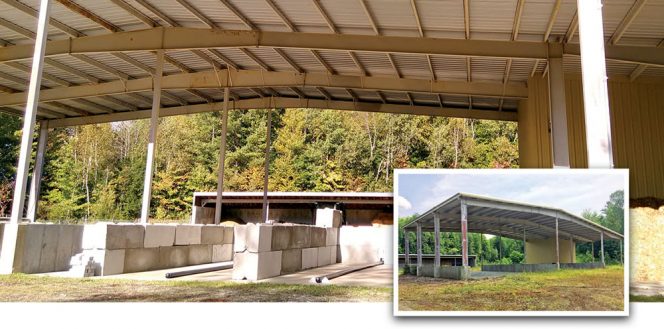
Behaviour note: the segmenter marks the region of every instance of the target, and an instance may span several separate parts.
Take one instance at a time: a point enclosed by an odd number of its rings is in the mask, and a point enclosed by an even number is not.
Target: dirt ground
[[[0,301],[5,302],[387,302],[391,300],[392,288],[324,285],[310,285],[253,283],[175,281],[171,282],[155,281],[80,279],[62,278],[17,274],[0,276]]]
[[[622,311],[624,306],[624,279],[622,267],[612,266],[605,269],[581,270],[567,270],[543,273],[526,273],[491,279],[467,281],[460,281],[418,277],[406,275],[399,276],[399,310],[404,311],[601,311]]]

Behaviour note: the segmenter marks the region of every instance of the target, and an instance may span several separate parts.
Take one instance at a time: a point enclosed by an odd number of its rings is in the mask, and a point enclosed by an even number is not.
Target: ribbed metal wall
[[[615,168],[630,168],[630,198],[649,197],[664,198],[664,112],[664,79],[644,78],[632,82],[625,78],[610,78],[608,84],[611,115],[612,145]],[[529,99],[525,114],[519,107],[519,121],[520,159],[522,167],[540,167],[547,168],[551,166],[550,153],[550,134],[548,130],[548,85],[545,78],[537,75],[529,80]],[[582,168],[587,167],[584,109],[581,76],[568,74],[565,80],[569,150],[571,167]]]

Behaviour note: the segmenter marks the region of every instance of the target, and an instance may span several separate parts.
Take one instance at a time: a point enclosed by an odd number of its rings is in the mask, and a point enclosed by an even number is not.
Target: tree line
[[[522,263],[524,259],[523,248],[523,241],[507,238],[476,233],[468,233],[468,254],[477,256],[477,264],[509,264]],[[624,234],[624,191],[619,190],[612,193],[605,206],[599,212],[588,209],[582,212],[582,217],[621,234]],[[576,263],[585,263],[595,261],[600,261],[600,241],[595,241],[593,246],[589,243],[576,243]],[[440,240],[441,255],[461,255],[461,240],[460,233],[441,232]],[[621,263],[620,242],[611,240],[604,240],[605,263],[609,264],[616,264]],[[399,243],[398,250],[400,254],[405,253],[404,247],[405,239],[403,227],[417,218],[419,214],[399,218],[399,234],[398,239]],[[435,237],[433,232],[422,232],[422,254],[434,254]],[[416,252],[416,236],[413,232],[408,235],[411,254]]]
[[[309,109],[272,109],[269,187],[270,191],[392,191],[393,168],[495,168],[518,167],[518,139],[516,123],[484,120]],[[38,218],[42,220],[77,222],[96,219],[133,220],[140,216],[149,120],[130,121],[52,129],[49,133]],[[156,154],[151,217],[166,220],[185,220],[191,212],[193,191],[214,191],[216,187],[221,129],[221,113],[213,112],[160,119]],[[231,110],[229,114],[225,179],[225,191],[262,191],[267,122],[267,110]],[[0,216],[6,216],[10,211],[21,126],[20,118],[0,113]]]

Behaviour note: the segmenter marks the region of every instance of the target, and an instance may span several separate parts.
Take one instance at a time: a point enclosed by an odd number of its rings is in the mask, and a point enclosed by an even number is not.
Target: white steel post
[[[49,22],[50,0],[41,0],[39,9],[38,22],[35,41],[30,79],[28,89],[28,95],[26,103],[20,150],[13,199],[11,216],[9,223],[5,224],[2,244],[2,248],[0,252],[0,274],[9,274],[13,272],[13,267],[18,231],[18,225],[23,217],[24,206],[27,183],[27,174],[29,167],[33,135],[38,105],[45,49],[48,31]]]
[[[409,271],[410,269],[409,267],[411,263],[410,258],[410,254],[409,235],[409,231],[405,230],[404,231],[404,244],[405,260],[405,264],[407,267]]]
[[[158,129],[158,123],[160,109],[161,87],[161,83],[163,70],[164,54],[164,50],[157,50],[156,72],[153,77],[153,98],[150,122],[149,140],[147,150],[144,184],[141,215],[141,223],[147,223],[149,217],[152,185],[152,181],[154,170],[154,162],[156,147],[156,140]]]
[[[604,246],[603,232],[601,232],[600,237],[601,257],[601,262],[604,267],[605,265]]]
[[[221,220],[222,210],[222,199],[224,179],[225,163],[226,147],[227,129],[228,113],[229,89],[227,86],[224,90],[224,99],[222,117],[222,128],[220,146],[220,151],[218,167],[218,181],[216,197],[215,208],[215,213],[214,224],[219,224]]]
[[[462,264],[465,268],[465,266],[469,266],[468,257],[468,251],[467,222],[467,207],[465,203],[461,201],[461,207],[460,205],[461,211],[461,233],[462,255]]]
[[[613,163],[609,106],[605,56],[603,22],[602,17],[602,0],[577,0],[577,11],[578,15],[582,76],[584,100],[585,123],[588,159],[588,168],[613,168]]]
[[[266,140],[265,152],[264,173],[263,199],[263,208],[262,212],[263,222],[268,222],[269,218],[268,192],[269,168],[270,164],[269,157],[270,153],[271,135],[271,117],[272,109],[268,109],[267,123]]]
[[[562,44],[553,43],[549,45],[549,72],[548,76],[549,84],[549,92],[550,112],[552,136],[553,156],[553,166],[561,168],[570,168],[568,141],[565,86],[563,68],[563,61],[562,57],[563,53]]]
[[[523,262],[521,263],[525,264],[527,263],[526,260],[526,230],[524,226],[523,231]]]
[[[42,121],[40,124],[40,129],[35,162],[31,181],[30,188],[26,218],[31,222],[35,222],[36,218],[37,208],[40,197],[41,180],[48,134],[48,121]]]
[[[555,224],[556,224],[555,228],[556,236],[556,259],[557,269],[560,269],[560,260],[559,241],[559,223],[558,218],[556,213],[556,219]]]
[[[440,237],[440,218],[438,214],[434,214],[434,240],[435,238],[434,245],[434,273],[436,273],[441,264],[441,260]]]
[[[421,276],[422,274],[422,226],[420,222],[416,222],[416,233],[417,255],[417,276]]]

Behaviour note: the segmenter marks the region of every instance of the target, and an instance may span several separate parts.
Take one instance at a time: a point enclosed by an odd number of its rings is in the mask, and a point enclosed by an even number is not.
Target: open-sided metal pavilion
[[[570,166],[613,167],[612,149],[618,148],[621,165],[638,165],[622,155],[639,141],[612,143],[611,132],[623,120],[610,119],[606,77],[619,76],[619,81],[660,81],[664,73],[664,51],[662,47],[664,5],[658,0],[607,0],[602,8],[601,0],[392,0],[103,0],[0,0],[0,110],[25,117],[11,218],[3,243],[0,272],[10,271],[18,221],[35,218],[46,137],[49,128],[145,118],[151,118],[141,221],[148,221],[158,117],[223,110],[218,192],[222,192],[227,109],[303,107],[518,121],[520,130],[534,137],[519,140],[535,160],[526,166]],[[566,77],[583,72],[581,112],[565,102]],[[33,130],[38,120],[41,130],[27,213],[24,209]],[[635,176],[645,186],[652,180]],[[654,167],[642,165],[649,174]],[[659,93],[649,92],[650,97],[659,97]],[[653,154],[653,161],[664,161]],[[570,154],[582,154],[580,160]]]
[[[600,241],[600,260],[604,265],[604,240],[608,239],[623,241],[623,235],[564,210],[545,206],[522,203],[466,193],[458,193],[429,210],[404,226],[405,233],[415,231],[417,239],[417,265],[422,267],[422,231],[434,231],[434,267],[440,267],[440,232],[459,232],[461,236],[462,262],[463,266],[468,266],[468,232],[487,234],[519,240],[523,240],[525,246],[528,239],[544,240],[555,238],[556,265],[560,268],[560,260],[559,237],[567,237],[569,241],[590,242]],[[408,234],[405,234],[404,244],[406,256],[408,263],[410,250]],[[622,241],[621,243],[621,260],[622,258]]]

